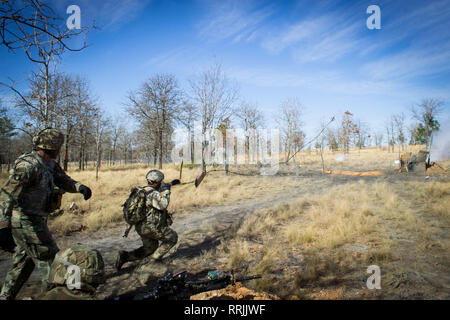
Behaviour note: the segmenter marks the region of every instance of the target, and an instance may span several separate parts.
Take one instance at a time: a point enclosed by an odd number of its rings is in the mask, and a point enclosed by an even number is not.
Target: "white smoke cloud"
[[[441,126],[439,131],[435,133],[432,144],[431,153],[431,161],[445,160],[450,159],[450,118]]]
[[[339,162],[345,161],[347,159],[347,155],[343,154],[344,155],[341,155],[337,157],[336,158],[335,160]]]

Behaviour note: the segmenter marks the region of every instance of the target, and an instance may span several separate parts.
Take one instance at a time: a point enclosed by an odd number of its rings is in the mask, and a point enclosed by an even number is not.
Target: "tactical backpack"
[[[133,187],[130,194],[128,198],[122,206],[123,208],[123,215],[125,220],[129,225],[123,236],[127,237],[129,232],[133,226],[137,224],[145,219],[147,215],[146,204],[146,196],[148,192],[145,187]]]
[[[79,271],[80,290],[93,293],[98,285],[105,282],[105,278],[104,261],[99,251],[81,245],[77,245],[66,249],[57,253],[51,267],[50,282],[57,285],[64,285],[75,284],[73,283],[68,283],[69,277],[74,276],[73,271],[69,270],[70,266]]]

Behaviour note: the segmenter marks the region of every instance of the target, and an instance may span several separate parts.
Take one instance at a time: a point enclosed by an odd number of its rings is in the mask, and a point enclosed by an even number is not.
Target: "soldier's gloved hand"
[[[175,179],[171,181],[170,184],[172,186],[177,185],[181,183],[179,179]]]
[[[81,185],[79,188],[79,193],[83,194],[84,198],[84,200],[88,200],[91,197],[92,193],[90,188],[84,185]]]
[[[169,183],[163,183],[165,182],[161,183],[160,189],[161,193],[163,191],[170,190],[171,186],[171,184]]]

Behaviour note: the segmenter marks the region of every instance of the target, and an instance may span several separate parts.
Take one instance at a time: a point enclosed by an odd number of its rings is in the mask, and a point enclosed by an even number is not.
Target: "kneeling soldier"
[[[179,180],[175,180],[171,183],[163,183],[164,176],[163,173],[157,170],[151,170],[145,175],[149,185],[144,188],[146,217],[140,222],[135,225],[135,229],[141,238],[143,245],[137,249],[129,252],[120,250],[117,256],[115,266],[119,271],[125,262],[140,260],[151,255],[154,260],[160,261],[163,257],[177,243],[178,237],[176,232],[170,228],[172,220],[167,210],[170,199],[170,187],[179,183]]]

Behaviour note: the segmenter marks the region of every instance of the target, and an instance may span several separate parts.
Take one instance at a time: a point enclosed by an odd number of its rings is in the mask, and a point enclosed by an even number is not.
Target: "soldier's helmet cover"
[[[151,170],[147,173],[146,177],[147,181],[151,184],[160,182],[164,179],[164,175],[161,171],[157,170]]]
[[[46,150],[59,151],[64,142],[64,136],[59,130],[51,128],[46,128],[37,134],[33,139],[34,147]]]
[[[105,282],[105,278],[104,261],[99,251],[81,245],[77,245],[58,252],[52,264],[50,275],[50,282],[59,285],[66,285],[71,275],[75,280],[76,278],[73,273],[79,270],[79,277],[80,285],[79,289],[83,291],[93,292],[98,285]],[[72,266],[71,270],[68,269]]]

